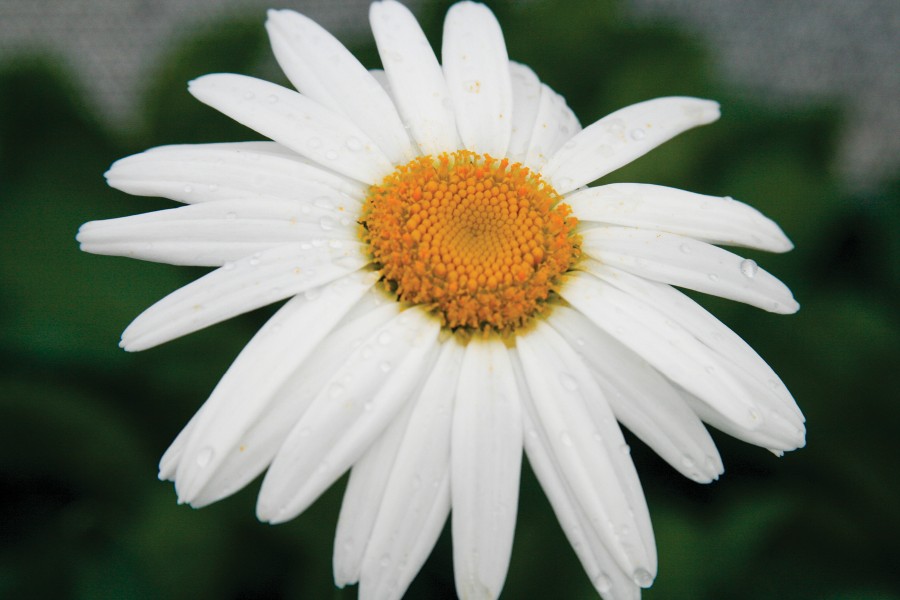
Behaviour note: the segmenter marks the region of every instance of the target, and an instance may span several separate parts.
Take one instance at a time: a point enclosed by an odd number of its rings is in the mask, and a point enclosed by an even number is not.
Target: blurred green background
[[[203,271],[80,254],[73,237],[81,222],[170,207],[166,200],[131,197],[107,188],[101,174],[116,159],[158,144],[255,139],[255,135],[195,101],[185,91],[186,81],[207,72],[231,71],[284,81],[274,65],[262,27],[263,13],[234,13],[211,26],[169,39],[162,61],[144,74],[140,126],[118,127],[83,96],[80,81],[49,54],[34,52],[3,58],[0,74],[0,498],[0,598],[354,598],[357,591],[333,588],[330,560],[343,479],[297,520],[273,528],[254,519],[256,485],[199,512],[176,504],[171,484],[156,481],[157,459],[272,309],[262,310],[138,355],[117,348],[118,334],[142,309]],[[645,599],[777,598],[900,599],[900,480],[897,476],[900,372],[897,301],[900,284],[900,180],[887,181],[863,193],[849,193],[835,175],[835,139],[847,123],[843,106],[818,104],[778,111],[724,84],[712,73],[709,51],[697,39],[670,27],[640,26],[622,19],[614,2],[577,0],[565,2],[494,3],[513,58],[526,63],[564,96],[585,124],[629,103],[664,95],[693,95],[721,100],[724,116],[718,124],[685,134],[604,180],[650,182],[744,200],[778,221],[797,246],[782,256],[746,253],[790,285],[803,309],[785,318],[726,301],[700,300],[749,342],[778,371],[808,417],[808,447],[781,459],[714,432],[727,469],[721,481],[704,487],[685,480],[634,439],[632,447],[653,519],[660,559],[659,576]],[[593,590],[527,466],[505,598],[588,598]],[[447,530],[408,593],[409,598],[454,598],[450,542]],[[420,16],[432,42],[438,40],[445,4],[426,4]],[[351,46],[368,66],[379,66],[369,35]]]

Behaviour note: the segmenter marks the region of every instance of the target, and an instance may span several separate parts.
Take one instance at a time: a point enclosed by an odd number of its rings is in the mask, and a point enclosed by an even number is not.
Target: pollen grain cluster
[[[382,274],[384,285],[402,301],[429,306],[439,314],[445,327],[455,330],[492,330],[508,333],[526,324],[530,318],[544,310],[551,293],[560,285],[562,276],[580,255],[579,238],[574,232],[576,220],[553,188],[523,165],[464,150],[435,156],[423,156],[397,168],[380,183],[370,187],[361,218],[361,234]]]

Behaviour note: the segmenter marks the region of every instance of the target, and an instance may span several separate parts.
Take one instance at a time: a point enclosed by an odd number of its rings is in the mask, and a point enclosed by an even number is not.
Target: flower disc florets
[[[440,315],[444,326],[454,330],[493,330],[508,334],[545,309],[548,298],[560,284],[562,276],[580,255],[579,238],[573,231],[577,222],[554,189],[523,165],[463,150],[434,156],[423,156],[397,168],[380,183],[369,189],[361,220],[361,236],[380,268],[386,286],[400,301],[431,306]]]

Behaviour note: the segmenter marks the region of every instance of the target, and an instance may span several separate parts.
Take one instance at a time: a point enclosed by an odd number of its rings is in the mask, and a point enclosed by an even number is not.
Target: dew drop
[[[750,259],[743,259],[740,264],[740,269],[742,274],[749,279],[753,279],[758,272],[759,268],[757,264],[754,260]]]
[[[382,331],[377,337],[377,342],[382,345],[387,345],[392,341],[392,337],[390,333],[386,331]]]
[[[320,297],[321,293],[321,288],[312,288],[304,292],[304,296],[306,300],[311,301],[315,300]]]
[[[387,373],[391,370],[392,366],[390,362],[388,361],[382,361],[379,365],[379,367],[382,372]]]
[[[317,137],[312,137],[307,141],[307,145],[308,147],[313,149],[318,148],[322,145],[322,140]]]
[[[189,185],[185,185],[183,189],[185,193],[189,194],[193,192],[193,187]]]
[[[248,263],[249,265],[254,267],[259,265],[260,263],[260,258],[259,254],[255,254],[249,259]]]
[[[576,391],[578,388],[578,384],[574,377],[567,373],[564,372],[559,374],[559,379],[560,383],[564,389],[571,391]]]
[[[620,452],[625,455],[626,455],[630,454],[631,450],[630,446],[627,444],[622,444],[620,447]]]
[[[327,231],[333,230],[336,225],[335,220],[330,217],[325,216],[327,217],[323,217],[319,220],[319,224],[322,230]]]
[[[366,360],[370,359],[374,355],[375,351],[370,345],[364,345],[360,352],[363,359]]]
[[[575,340],[576,345],[577,345],[581,347],[585,346],[586,343],[584,339],[580,337]]]
[[[234,220],[237,218],[237,214],[234,212],[227,212],[224,216],[226,220]]]
[[[692,251],[691,247],[687,244],[684,243],[680,245],[680,251],[685,254],[690,254]]]
[[[711,281],[715,282],[719,280],[719,276],[717,274],[711,273],[708,276],[708,277]]]
[[[267,98],[268,103],[273,104],[277,103],[278,102],[278,98],[275,94],[270,94]]]
[[[215,193],[219,190],[219,186],[216,184],[208,184],[207,188],[209,192]]]
[[[646,133],[642,128],[636,128],[631,131],[630,135],[633,140],[638,141],[642,140],[646,137]]]
[[[330,150],[326,152],[325,157],[330,160],[335,160],[338,158],[339,154],[335,151],[334,150]]]
[[[210,447],[205,447],[201,449],[196,458],[196,463],[198,467],[203,468],[209,465],[212,460],[214,455],[214,450]]]
[[[251,100],[255,98],[255,94],[252,92],[249,91],[245,92],[243,96],[245,100]]]
[[[634,582],[639,586],[643,588],[649,587],[653,583],[653,578],[649,572],[644,569],[640,568],[635,570],[632,577]]]
[[[232,262],[227,262],[223,264],[223,270],[227,271],[231,271],[235,269],[235,264]]]
[[[560,440],[562,444],[568,447],[573,446],[573,442],[570,435],[564,431],[560,435]]]
[[[605,574],[602,573],[594,579],[593,583],[596,590],[601,593],[605,593],[610,591],[611,587],[611,581],[609,577]]]
[[[347,148],[352,151],[358,151],[362,148],[362,144],[358,138],[350,136],[345,142]]]

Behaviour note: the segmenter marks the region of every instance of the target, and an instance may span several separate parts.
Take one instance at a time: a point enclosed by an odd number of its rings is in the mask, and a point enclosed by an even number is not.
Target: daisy
[[[121,345],[129,352],[146,349],[270,303],[287,300],[242,351],[208,399],[167,450],[160,463],[160,479],[174,481],[179,500],[198,508],[228,496],[265,472],[256,510],[261,520],[277,524],[296,517],[350,468],[334,546],[334,576],[338,587],[358,582],[361,598],[400,598],[421,567],[451,512],[455,581],[462,598],[497,598],[506,577],[513,538],[523,449],[585,571],[603,598],[636,598],[656,577],[657,556],[647,507],[620,422],[681,473],[698,482],[711,482],[724,470],[704,423],[779,454],[804,445],[804,418],[779,378],[750,346],[673,285],[740,301],[780,314],[799,309],[787,287],[754,263],[713,244],[785,252],[793,246],[775,223],[741,202],[646,184],[587,185],[682,132],[718,119],[717,103],[688,97],[659,98],[626,107],[583,129],[563,99],[524,65],[509,61],[498,21],[483,5],[462,1],[447,12],[440,63],[410,11],[392,0],[371,5],[370,18],[384,71],[368,71],[332,36],[300,13],[271,10],[267,26],[275,56],[297,91],[234,73],[207,75],[189,83],[194,97],[273,140],[266,142],[165,146],[120,160],[106,173],[109,185],[132,194],[169,197],[187,206],[83,225],[77,237],[84,251],[216,269],[145,310],[124,332]]]

